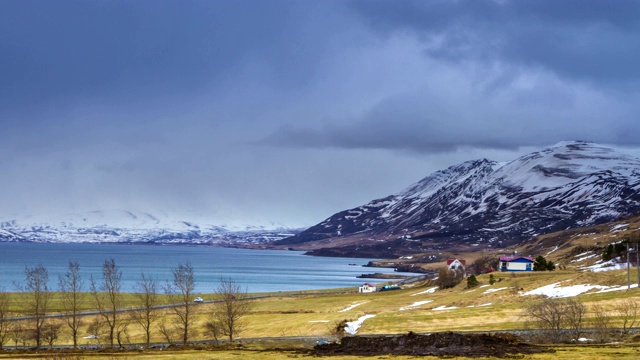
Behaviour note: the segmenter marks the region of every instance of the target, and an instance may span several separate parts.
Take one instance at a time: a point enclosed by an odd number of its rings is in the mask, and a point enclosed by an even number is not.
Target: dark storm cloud
[[[295,124],[281,128],[265,139],[266,143],[290,146],[396,149],[424,152],[450,152],[461,147],[516,149],[522,146],[539,146],[567,139],[586,139],[599,142],[639,145],[640,141],[627,134],[640,131],[639,110],[640,68],[636,64],[640,56],[640,2],[632,1],[390,1],[352,2],[351,7],[384,45],[403,39],[406,46],[415,48],[422,65],[411,68],[411,75],[396,73],[422,82],[397,93],[393,91],[361,115],[318,126]],[[408,52],[399,56],[400,60],[412,55]]]
[[[0,5],[0,66],[3,70],[3,78],[0,84],[0,108],[6,114],[25,113],[25,109],[49,111],[74,102],[93,99],[126,107],[142,104],[149,99],[178,95],[193,96],[213,84],[221,87],[232,81],[228,76],[245,62],[259,59],[279,70],[273,82],[298,82],[297,73],[310,70],[305,66],[313,66],[311,61],[299,61],[299,51],[295,51],[288,39],[295,39],[287,33],[295,31],[295,4],[283,1],[271,2],[192,1],[187,4],[179,1],[2,1]]]
[[[420,36],[443,36],[442,45],[429,50],[430,55],[457,61],[466,60],[470,58],[507,59],[529,66],[543,66],[564,75],[596,80],[625,81],[638,81],[640,70],[636,63],[640,53],[640,3],[636,1],[590,1],[576,0],[556,1],[552,0],[524,1],[467,0],[463,1],[387,1],[353,2],[354,9],[366,19],[370,27],[379,33],[387,34],[399,31],[411,31]]]

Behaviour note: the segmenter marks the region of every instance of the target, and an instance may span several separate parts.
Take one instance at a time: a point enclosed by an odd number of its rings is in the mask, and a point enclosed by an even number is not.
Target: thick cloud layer
[[[0,165],[4,176],[0,177],[0,219],[15,215],[110,208],[134,208],[216,223],[277,223],[308,226],[341,209],[393,193],[433,171],[464,160],[483,157],[506,161],[528,150],[566,140],[589,140],[633,149],[640,147],[640,72],[635,59],[640,58],[640,3],[633,1],[321,1],[244,1],[0,1]]]

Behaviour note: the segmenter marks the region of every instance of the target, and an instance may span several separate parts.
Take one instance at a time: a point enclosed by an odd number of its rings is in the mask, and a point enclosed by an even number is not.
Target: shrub
[[[479,283],[475,276],[476,275],[472,275],[467,278],[467,288],[473,288],[479,285]]]
[[[454,287],[462,281],[463,277],[463,272],[461,269],[455,270],[451,270],[447,267],[445,267],[440,270],[438,278],[436,281],[436,283],[440,289],[445,289]]]
[[[555,270],[555,265],[553,262],[549,261],[549,262],[541,255],[534,260],[534,264],[533,269],[535,271],[551,271]]]

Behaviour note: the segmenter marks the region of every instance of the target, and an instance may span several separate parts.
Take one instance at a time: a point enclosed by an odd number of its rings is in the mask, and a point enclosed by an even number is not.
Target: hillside
[[[307,250],[316,255],[341,255],[390,258],[412,253],[438,252],[444,249],[505,248],[537,236],[563,230],[605,223],[640,211],[640,160],[597,144],[576,141],[560,143],[552,147],[526,155],[507,163],[499,163],[485,159],[465,162],[434,173],[403,191],[333,215],[320,223],[294,236],[275,242],[276,246]]]

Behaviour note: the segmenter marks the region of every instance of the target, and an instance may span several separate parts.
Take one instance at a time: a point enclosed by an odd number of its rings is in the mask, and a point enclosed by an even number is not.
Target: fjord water
[[[250,292],[265,292],[322,289],[357,286],[365,282],[379,282],[383,280],[355,278],[364,273],[394,273],[392,269],[361,267],[373,259],[349,258],[331,258],[306,256],[300,251],[257,250],[194,246],[164,246],[142,245],[97,244],[5,243],[0,243],[0,285],[7,291],[16,291],[14,284],[24,283],[24,268],[43,264],[49,272],[49,287],[57,290],[58,276],[67,271],[69,260],[77,260],[85,283],[85,289],[89,290],[89,279],[91,275],[98,281],[101,277],[101,267],[105,260],[112,257],[122,272],[123,286],[121,291],[132,292],[142,272],[152,275],[163,285],[172,277],[172,270],[180,264],[189,261],[194,269],[196,280],[196,292],[203,293],[213,292],[220,278],[225,277],[231,278],[243,288]]]

